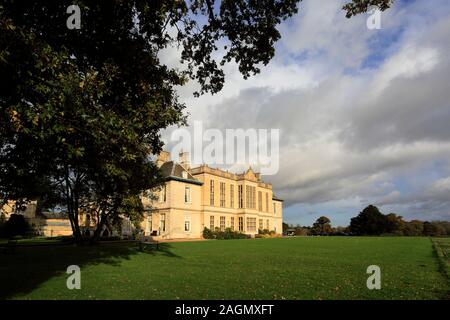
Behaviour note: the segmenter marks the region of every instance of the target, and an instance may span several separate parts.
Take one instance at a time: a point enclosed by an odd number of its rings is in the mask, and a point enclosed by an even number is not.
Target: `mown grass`
[[[450,238],[434,238],[433,241],[435,251],[437,256],[440,263],[441,271],[447,278],[450,282]]]
[[[55,244],[62,243],[66,239],[70,239],[70,237],[65,237],[62,236],[58,237],[41,237],[21,238],[13,238],[19,246],[20,245],[24,244],[25,245],[30,245],[51,244]],[[0,245],[5,245],[11,240],[3,238],[0,238]]]
[[[51,247],[19,248],[13,255],[0,255],[0,298],[15,299],[443,299],[448,298],[449,283],[442,271],[431,241],[427,238],[387,237],[303,237],[269,239],[186,242],[163,244],[160,251],[141,252],[131,245],[106,244],[99,247]],[[81,290],[67,290],[65,269],[72,264],[81,266]],[[381,290],[368,290],[366,284],[367,277],[366,270],[369,265],[378,265],[381,269]]]

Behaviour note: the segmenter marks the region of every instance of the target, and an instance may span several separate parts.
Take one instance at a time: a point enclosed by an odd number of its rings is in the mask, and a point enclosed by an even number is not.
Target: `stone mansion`
[[[190,167],[187,153],[180,154],[180,163],[172,161],[168,152],[163,151],[158,155],[157,162],[166,180],[165,184],[156,194],[156,201],[144,197],[143,201],[144,207],[152,208],[146,212],[142,227],[146,235],[161,239],[194,238],[201,238],[204,228],[225,230],[227,228],[250,235],[255,235],[260,230],[274,231],[278,234],[282,233],[282,201],[273,194],[272,185],[262,181],[259,173],[255,173],[251,168],[239,175],[204,165],[194,168]]]
[[[274,196],[271,185],[262,181],[259,173],[255,173],[251,168],[241,174],[235,174],[203,165],[194,168],[190,167],[187,153],[180,154],[180,163],[171,160],[168,152],[163,151],[158,155],[157,164],[161,170],[165,179],[165,185],[150,197],[141,198],[145,209],[144,219],[141,223],[141,233],[156,239],[172,239],[201,238],[204,228],[225,230],[227,228],[250,235],[256,235],[259,229],[273,231],[277,234],[282,234],[282,200]],[[10,201],[8,205],[0,207],[2,214],[8,219],[11,213],[18,213],[24,216],[36,234],[48,236],[72,235],[72,230],[69,220],[63,211],[57,214],[46,212],[36,215],[36,201],[31,202],[24,211],[15,209],[14,201]],[[129,236],[133,234],[135,229],[129,219],[124,218],[120,232],[111,227],[107,227],[109,235],[124,236]],[[79,219],[83,234],[92,233],[95,228],[96,222],[85,213],[81,213]]]

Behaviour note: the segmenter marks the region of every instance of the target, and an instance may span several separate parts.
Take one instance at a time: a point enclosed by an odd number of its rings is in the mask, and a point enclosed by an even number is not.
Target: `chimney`
[[[180,152],[179,155],[179,159],[180,165],[182,165],[186,170],[190,170],[190,161],[189,152]]]
[[[166,151],[162,151],[158,154],[157,158],[156,163],[158,167],[160,167],[166,162],[170,161],[170,153]]]

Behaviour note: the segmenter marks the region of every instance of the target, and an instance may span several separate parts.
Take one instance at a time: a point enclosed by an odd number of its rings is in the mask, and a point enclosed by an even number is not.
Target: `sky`
[[[329,217],[335,226],[344,226],[365,207],[370,204],[377,205],[384,214],[395,212],[407,220],[416,219],[429,220],[450,219],[450,1],[397,0],[392,8],[381,14],[381,29],[367,29],[366,21],[370,15],[366,14],[347,19],[341,9],[345,1],[327,0],[305,0],[299,4],[299,13],[279,26],[282,38],[277,42],[275,57],[259,74],[246,80],[242,78],[235,64],[225,66],[226,84],[219,94],[194,98],[195,82],[179,89],[180,99],[186,103],[190,123],[201,120],[206,128],[275,128],[280,129],[280,167],[277,174],[262,178],[273,184],[274,193],[284,200],[283,220],[291,224],[310,225],[321,215]],[[169,48],[160,55],[163,62],[176,67],[179,60],[179,51],[175,48]],[[171,128],[162,134],[166,141],[170,135]]]

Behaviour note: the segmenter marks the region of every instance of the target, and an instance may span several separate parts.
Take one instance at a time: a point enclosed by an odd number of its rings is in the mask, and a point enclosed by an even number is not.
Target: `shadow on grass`
[[[95,246],[75,246],[71,245],[65,246],[17,247],[14,253],[8,254],[0,254],[0,300],[8,299],[20,294],[25,294],[29,293],[51,278],[66,273],[68,265],[77,265],[81,268],[87,265],[107,264],[119,267],[123,260],[129,260],[131,256],[139,254],[154,255],[161,255],[173,258],[181,258],[172,252],[170,244],[166,243],[161,243],[158,250],[139,250],[136,244],[128,243],[123,244],[117,243],[102,243],[101,245]]]

